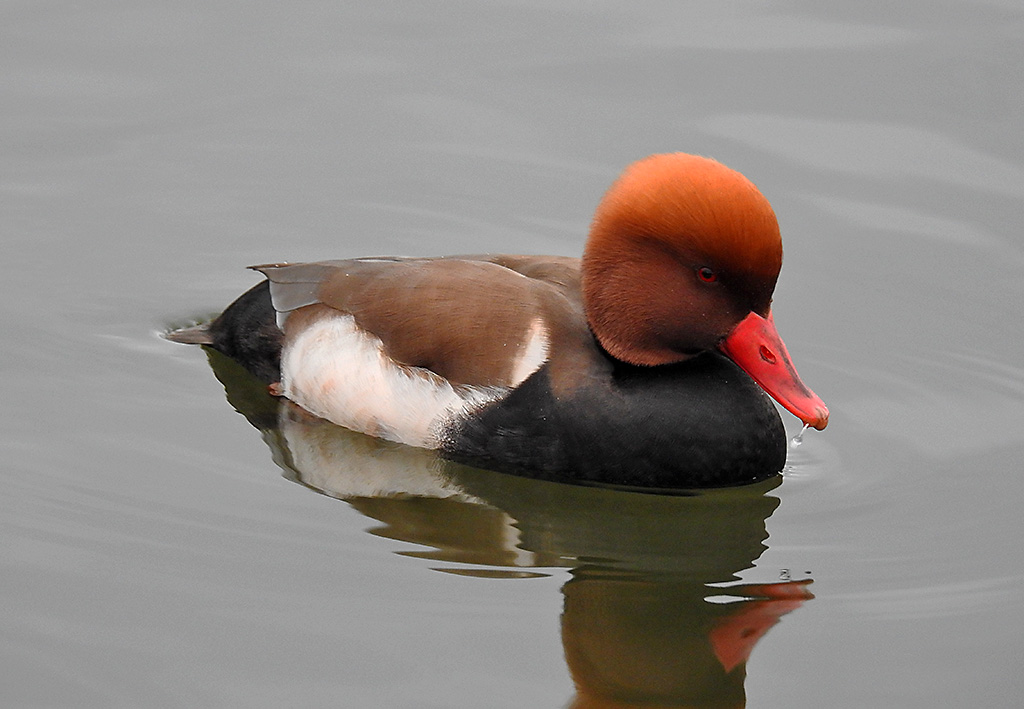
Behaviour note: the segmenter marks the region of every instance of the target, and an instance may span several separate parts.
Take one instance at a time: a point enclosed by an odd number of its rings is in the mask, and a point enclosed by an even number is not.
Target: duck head
[[[771,310],[772,297],[782,262],[782,245],[777,219],[768,201],[746,177],[711,159],[677,152],[651,156],[629,166],[607,192],[596,211],[582,262],[583,302],[591,328],[604,349],[615,358],[634,365],[652,366],[681,362],[704,351],[718,349],[740,366],[772,397],[808,425],[820,430],[828,424],[828,411],[821,399],[803,384],[774,325]]]

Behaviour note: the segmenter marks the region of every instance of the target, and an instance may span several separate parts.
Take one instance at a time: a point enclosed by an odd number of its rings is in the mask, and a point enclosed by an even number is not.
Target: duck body
[[[772,211],[760,194],[744,177],[707,158],[676,154],[650,157],[627,170],[599,206],[583,258],[498,255],[431,258],[377,258],[256,266],[268,279],[244,294],[209,325],[170,335],[178,341],[210,345],[236,359],[280,394],[320,417],[366,434],[438,451],[447,458],[485,468],[553,479],[654,488],[692,488],[753,482],[777,474],[785,463],[787,434],[766,391],[810,425],[824,429],[828,415],[823,403],[801,383],[771,320],[770,301],[781,262],[781,243]]]
[[[545,366],[500,402],[454,424],[441,449],[449,458],[480,467],[512,473],[523,472],[555,480],[572,480],[641,488],[699,488],[741,484],[767,479],[781,470],[786,460],[786,434],[780,416],[765,393],[729,359],[714,353],[706,353],[688,362],[666,366],[655,374],[637,366],[617,364],[591,372],[585,386],[561,396],[555,393],[551,371]]]

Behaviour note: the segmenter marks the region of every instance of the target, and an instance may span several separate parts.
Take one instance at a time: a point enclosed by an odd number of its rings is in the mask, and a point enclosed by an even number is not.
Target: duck
[[[174,341],[211,347],[236,360],[271,391],[317,417],[370,436],[436,451],[443,459],[496,471],[585,484],[680,490],[754,483],[778,474],[785,466],[788,438],[775,401],[811,428],[825,429],[829,409],[801,380],[773,321],[771,302],[782,264],[782,242],[777,218],[769,202],[748,178],[711,158],[685,153],[654,154],[627,166],[596,207],[581,258],[522,255],[458,255],[433,258],[378,257],[252,266],[266,278],[243,294],[211,322],[168,334]]]

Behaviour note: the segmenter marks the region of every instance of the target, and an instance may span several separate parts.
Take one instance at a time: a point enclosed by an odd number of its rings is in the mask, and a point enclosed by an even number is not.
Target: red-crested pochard
[[[170,334],[175,341],[208,345],[234,358],[279,393],[314,414],[351,429],[414,446],[437,449],[445,457],[487,468],[556,479],[645,487],[682,488],[746,483],[778,474],[785,462],[787,437],[779,415],[761,388],[806,424],[822,430],[829,420],[826,405],[801,382],[772,321],[771,300],[782,261],[782,245],[775,214],[766,199],[746,177],[708,158],[679,153],[650,156],[628,167],[599,203],[582,258],[483,255],[431,258],[374,258],[256,266],[268,279],[244,294],[210,324]]]

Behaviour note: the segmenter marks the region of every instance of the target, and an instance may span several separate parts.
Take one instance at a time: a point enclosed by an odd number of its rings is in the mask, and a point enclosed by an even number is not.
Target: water
[[[1024,10],[1011,2],[909,2],[896,6],[805,3],[615,3],[445,3],[125,5],[102,0],[87,5],[8,2],[0,23],[0,221],[4,247],[0,499],[0,695],[9,707],[134,706],[586,707],[595,695],[692,703],[710,697],[754,707],[1004,707],[1019,704],[1020,681],[1024,380],[1018,333],[1024,290],[1022,242]],[[213,370],[200,350],[166,343],[159,333],[216,312],[257,279],[244,266],[282,260],[503,251],[577,255],[596,200],[625,163],[667,149],[711,154],[754,180],[777,209],[787,250],[774,315],[803,378],[830,405],[831,425],[791,450],[785,477],[766,486],[688,498],[554,486],[444,465],[418,452],[348,434],[275,408],[215,360]]]

